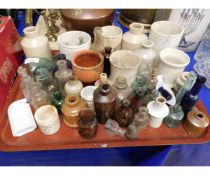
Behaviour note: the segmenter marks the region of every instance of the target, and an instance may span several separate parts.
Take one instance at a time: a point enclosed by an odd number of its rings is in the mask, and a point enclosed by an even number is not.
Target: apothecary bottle
[[[140,88],[141,88],[142,92],[146,93],[147,89],[147,82],[146,78],[145,78],[141,76],[137,76],[135,80],[132,84],[131,86],[132,90],[132,95],[135,96],[136,92],[137,89]]]
[[[110,74],[110,57],[112,49],[110,46],[106,46],[104,50],[105,50],[104,57],[104,73],[108,74],[106,75],[109,76]]]
[[[184,113],[181,106],[177,104],[173,106],[170,106],[169,109],[169,113],[167,117],[165,119],[164,117],[163,123],[167,126],[171,128],[175,128],[179,126],[180,123],[184,117]]]
[[[147,129],[145,128],[149,125],[150,121],[150,118],[151,120],[149,113],[148,115],[148,111],[146,107],[142,106],[140,107],[138,112],[134,114],[134,123],[137,129],[138,130],[142,130]]]
[[[67,68],[67,62],[64,60],[59,60],[57,61],[58,71],[56,71],[54,75],[56,79],[58,82],[59,88],[61,92],[64,92],[64,86],[65,84],[69,79],[72,74],[72,70]]]
[[[133,117],[134,117],[132,108],[130,107],[131,103],[129,99],[124,99],[123,98],[121,107],[118,108],[115,114],[115,119],[119,124],[122,127],[126,127],[133,122]]]
[[[194,107],[197,102],[199,98],[198,95],[199,93],[206,81],[206,78],[203,76],[198,75],[194,85],[193,85],[192,89],[185,94],[182,100],[181,105],[185,115]]]
[[[120,76],[116,78],[113,88],[115,89],[116,93],[116,101],[115,108],[117,109],[121,106],[122,102],[122,100],[128,98],[130,94],[130,89],[128,85],[127,80],[124,76]]]
[[[147,81],[148,85],[148,91],[150,91],[150,92],[155,89],[156,89],[157,83],[158,83],[157,74],[157,68],[153,68],[152,71],[151,76],[148,82]]]
[[[156,99],[159,95],[160,94],[158,90],[154,89],[153,88],[152,92],[146,92],[148,93],[144,96],[143,103],[144,106],[147,106],[148,103]]]
[[[81,91],[83,87],[83,85],[81,81],[77,79],[77,78],[75,75],[71,75],[69,79],[65,84],[64,89],[66,95],[74,95],[79,96]]]
[[[86,107],[84,106],[86,106],[84,101],[79,98],[81,97],[73,95],[70,95],[66,97],[62,106],[61,110],[64,115],[64,121],[67,126],[74,128],[78,127],[79,115],[80,111]]]
[[[35,83],[34,84],[31,88],[30,91],[31,89],[30,95],[31,93],[31,102],[32,106],[36,109],[44,105],[50,104],[50,102],[49,98],[47,94],[47,92],[40,88],[39,84]]]
[[[97,123],[96,114],[94,110],[89,108],[85,108],[80,111],[78,126],[78,131],[80,135],[80,136],[86,139],[90,139],[94,137],[95,137],[97,130]]]
[[[108,84],[101,84],[94,92],[94,105],[96,113],[97,118],[99,123],[104,124],[105,124],[108,119],[114,119],[115,109],[116,93],[114,89]]]
[[[64,98],[61,92],[59,91],[55,91],[52,95],[51,100],[51,104],[56,107],[56,108],[58,112],[58,113],[62,113],[61,109],[64,102]]]
[[[132,109],[134,112],[138,112],[138,109],[143,103],[145,91],[144,88],[140,87],[138,87],[135,92],[135,96],[131,99],[131,105]]]

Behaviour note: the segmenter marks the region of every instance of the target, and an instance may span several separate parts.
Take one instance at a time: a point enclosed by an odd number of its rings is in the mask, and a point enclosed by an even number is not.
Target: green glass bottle
[[[62,113],[61,110],[62,106],[64,102],[64,97],[63,97],[61,92],[57,91],[56,90],[53,94],[52,98],[51,99],[51,104],[57,108],[58,112],[58,113]]]

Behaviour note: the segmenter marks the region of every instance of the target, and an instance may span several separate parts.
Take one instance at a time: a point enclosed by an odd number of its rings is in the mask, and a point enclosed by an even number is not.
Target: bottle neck
[[[206,78],[203,76],[198,76],[196,80],[194,85],[191,90],[191,94],[195,96],[198,95],[201,89],[205,83],[206,82]]]
[[[111,90],[109,85],[107,84],[103,84],[99,86],[99,90],[101,94],[105,96],[109,94]]]
[[[134,34],[139,34],[143,33],[144,26],[142,24],[138,23],[131,23],[129,27],[129,31]]]
[[[33,26],[25,28],[23,32],[24,32],[26,38],[34,38],[38,36],[39,36],[39,31],[37,27]]]
[[[65,72],[67,69],[67,64],[66,60],[59,60],[57,61],[58,71],[61,72]]]

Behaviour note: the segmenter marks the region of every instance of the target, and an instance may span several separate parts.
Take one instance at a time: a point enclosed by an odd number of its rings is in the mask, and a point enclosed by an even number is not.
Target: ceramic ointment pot
[[[209,125],[209,120],[208,116],[203,113],[199,111],[195,108],[193,108],[193,110],[188,113],[186,118],[183,120],[182,125],[186,132],[192,135],[194,135],[196,136],[204,134],[204,133]]]
[[[87,107],[90,108],[94,109],[93,94],[96,88],[95,86],[87,86],[83,88],[80,93],[81,99],[85,101]]]
[[[172,48],[166,48],[168,49],[163,49],[160,53],[160,62],[158,68],[158,74],[162,75],[164,83],[166,83],[171,89],[174,85],[174,83],[178,76],[182,73],[186,66],[190,63],[190,59],[188,55],[184,52],[180,50]]]
[[[139,66],[141,62],[141,59],[135,54],[131,51],[125,50],[120,50],[113,52],[110,57],[111,67],[111,72],[110,79],[112,82],[113,83],[115,82],[116,78],[123,75],[127,80],[128,86],[131,86],[132,82],[135,80]]]
[[[140,23],[131,23],[129,27],[129,31],[123,34],[122,45],[122,50],[129,50],[133,51],[139,48],[140,48],[142,43],[148,40],[148,38],[146,34],[144,34],[143,29],[144,31],[144,26]]]
[[[163,120],[169,113],[169,109],[167,105],[166,104],[166,99],[163,97],[157,97],[156,100],[149,102],[147,106],[148,112],[150,114],[151,118],[150,122],[150,126],[154,128],[159,128],[161,125]]]
[[[73,58],[72,59],[72,68],[73,72],[78,78],[78,79],[84,83],[92,83],[100,78],[100,75],[103,71],[103,65],[104,59],[102,55],[98,52],[91,50],[83,50],[74,54]]]
[[[67,59],[71,60],[74,53],[79,51],[82,50],[88,50],[90,48],[91,44],[91,37],[88,33],[80,31],[68,31],[70,32],[65,32],[58,36],[58,38],[57,42],[59,46],[60,53],[65,54]]]
[[[57,110],[54,106],[50,105],[46,105],[37,109],[34,116],[39,128],[40,128],[41,132],[46,135],[50,135],[56,133],[60,128],[60,123],[59,116]]]

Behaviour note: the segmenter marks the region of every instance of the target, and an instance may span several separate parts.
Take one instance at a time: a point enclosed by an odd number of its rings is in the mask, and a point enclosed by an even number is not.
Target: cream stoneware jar
[[[118,76],[122,76],[122,75],[127,79],[128,85],[129,86],[131,86],[132,82],[135,80],[139,66],[141,62],[141,59],[135,54],[131,51],[127,50],[119,50],[114,52],[113,52],[110,57],[111,68],[111,72],[110,79],[112,83],[113,84]]]
[[[142,43],[148,40],[148,38],[146,34],[144,34],[143,29],[144,31],[144,26],[140,23],[131,23],[129,27],[129,31],[123,34],[122,45],[122,50],[129,50],[134,51],[139,48],[140,48]]]
[[[46,135],[50,135],[56,133],[60,128],[60,121],[59,116],[57,110],[54,106],[50,105],[46,105],[37,109],[34,116],[39,128],[40,128],[41,132]]]
[[[174,83],[177,78],[184,70],[186,66],[190,63],[190,59],[188,55],[184,52],[180,50],[172,48],[166,48],[168,49],[163,49],[160,53],[160,62],[158,68],[158,74],[162,75],[163,76],[163,80],[171,89],[174,85]]]

